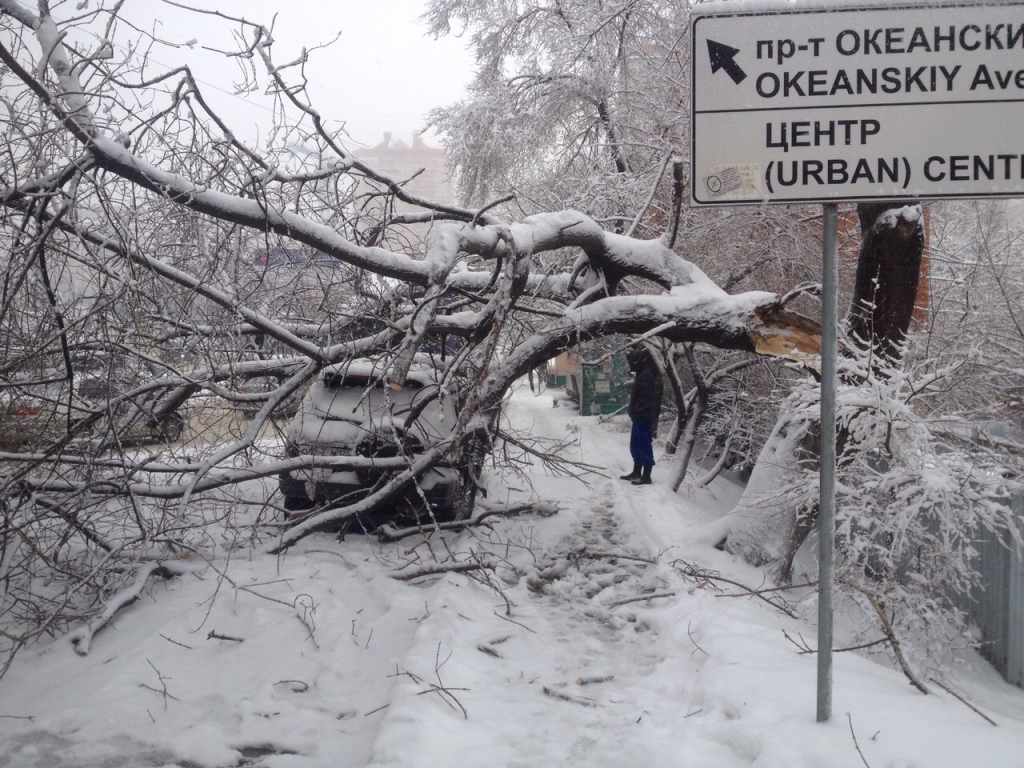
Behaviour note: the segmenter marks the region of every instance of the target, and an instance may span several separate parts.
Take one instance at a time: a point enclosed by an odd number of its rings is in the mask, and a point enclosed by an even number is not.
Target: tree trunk
[[[666,455],[675,455],[688,415],[686,400],[686,394],[683,389],[677,366],[677,359],[674,351],[670,350],[667,355],[668,361],[665,372],[670,384],[676,409],[675,419],[666,440],[664,451]]]
[[[696,383],[697,396],[692,405],[686,420],[682,438],[683,448],[682,454],[678,459],[672,473],[670,482],[673,492],[677,492],[685,478],[696,441],[697,433],[707,409],[709,396],[708,389],[703,373],[700,369],[695,358],[692,345],[684,345],[685,353]]]
[[[896,203],[861,203],[858,208],[862,240],[852,301],[847,321],[847,332],[852,340],[895,363],[901,356],[901,346],[909,329],[915,308],[924,248],[924,231],[923,220],[917,203],[907,202],[902,208]]]

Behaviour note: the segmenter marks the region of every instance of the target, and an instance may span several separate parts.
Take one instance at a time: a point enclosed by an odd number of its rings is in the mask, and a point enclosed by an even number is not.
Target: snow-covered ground
[[[22,652],[0,684],[0,766],[265,766],[269,768],[376,766],[517,766],[714,767],[1019,768],[1024,765],[1024,691],[1008,686],[976,655],[966,654],[940,681],[997,723],[995,727],[936,684],[923,696],[878,656],[835,654],[833,721],[815,723],[816,660],[785,638],[802,636],[814,646],[814,594],[787,594],[802,619],[791,617],[753,596],[728,596],[764,584],[764,574],[709,546],[716,520],[733,504],[739,489],[723,479],[707,490],[634,487],[614,478],[629,468],[627,423],[579,417],[570,407],[552,408],[553,390],[536,397],[521,388],[508,406],[508,419],[553,437],[577,436],[574,458],[607,468],[582,482],[535,468],[524,477],[493,478],[491,501],[556,501],[559,514],[496,520],[491,528],[385,544],[364,535],[310,537],[279,558],[236,549],[229,561],[187,563],[193,570],[180,578],[156,583],[94,640],[90,654],[78,657],[66,637]],[[396,572],[451,557],[494,563],[494,570],[399,581]],[[668,464],[655,467],[655,481],[666,479]]]

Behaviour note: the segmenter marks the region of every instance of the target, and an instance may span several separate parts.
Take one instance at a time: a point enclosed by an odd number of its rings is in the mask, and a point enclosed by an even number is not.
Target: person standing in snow
[[[654,464],[653,447],[653,439],[656,435],[663,390],[659,369],[649,351],[642,347],[635,347],[628,352],[627,359],[630,371],[635,374],[629,405],[629,415],[632,421],[632,428],[630,442],[630,452],[634,463],[632,472],[620,478],[631,481],[634,486],[652,484],[651,473]]]

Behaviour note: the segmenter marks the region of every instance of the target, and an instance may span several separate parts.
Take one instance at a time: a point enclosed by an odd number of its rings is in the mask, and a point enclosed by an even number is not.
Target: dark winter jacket
[[[630,369],[636,373],[630,398],[629,409],[629,415],[632,421],[652,421],[652,434],[656,427],[660,412],[663,389],[660,373],[649,353],[645,350],[633,350],[626,355]]]

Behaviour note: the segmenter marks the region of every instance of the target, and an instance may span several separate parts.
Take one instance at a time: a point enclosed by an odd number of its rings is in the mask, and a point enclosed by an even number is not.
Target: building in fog
[[[375,146],[357,150],[353,154],[360,160],[375,170],[386,174],[399,182],[405,182],[404,187],[409,193],[441,203],[455,203],[454,189],[450,179],[444,150],[426,145],[418,132],[412,135],[411,144],[394,137],[391,132],[385,132],[383,140]],[[394,209],[398,213],[422,210],[397,200]]]

